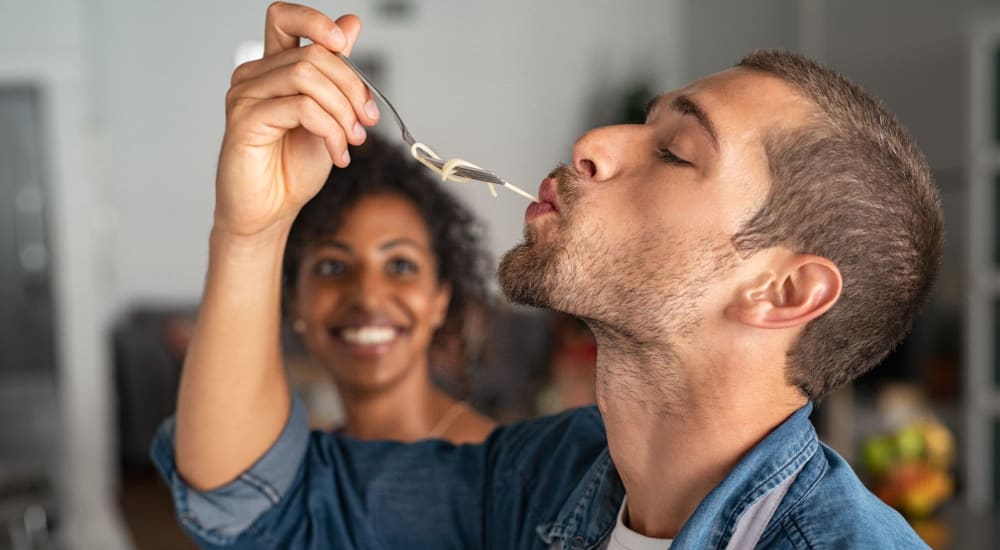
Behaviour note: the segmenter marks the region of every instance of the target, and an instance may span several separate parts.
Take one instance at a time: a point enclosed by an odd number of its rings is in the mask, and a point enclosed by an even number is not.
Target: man
[[[942,225],[939,201],[921,152],[888,112],[856,86],[815,63],[788,53],[757,52],[731,68],[652,101],[646,124],[599,128],[578,139],[571,164],[557,169],[540,186],[541,203],[528,207],[524,242],[506,255],[499,270],[502,287],[510,299],[565,311],[585,319],[598,339],[597,407],[500,428],[482,445],[365,443],[329,434],[307,434],[301,405],[289,396],[278,345],[281,251],[291,218],[321,185],[331,164],[347,165],[346,143],[359,144],[378,114],[365,88],[330,51],[350,52],[361,24],[352,16],[333,21],[302,5],[275,4],[268,11],[265,59],[237,68],[227,102],[227,130],[219,166],[216,213],[204,301],[183,376],[176,423],[168,421],[154,445],[154,457],[173,487],[180,521],[203,546],[219,548],[924,548],[902,518],[869,493],[842,459],[818,441],[808,419],[812,402],[871,368],[899,342],[928,291],[940,258]],[[317,44],[298,49],[298,36]]]

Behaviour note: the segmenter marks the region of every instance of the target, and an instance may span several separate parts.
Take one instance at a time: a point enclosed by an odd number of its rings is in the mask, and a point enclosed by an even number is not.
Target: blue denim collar
[[[625,495],[624,487],[614,466],[607,448],[605,447],[572,492],[559,512],[554,522],[540,525],[535,529],[538,535],[546,545],[552,545],[555,540],[567,541],[562,547],[575,549],[592,548],[606,538],[615,524],[618,512]]]
[[[798,474],[820,447],[817,435],[809,419],[813,406],[811,401],[793,414],[746,454],[722,482],[705,497],[674,540],[673,548],[725,548],[730,542],[740,518],[747,509],[773,489],[788,482],[789,478]],[[556,540],[565,541],[563,547],[575,549],[594,548],[607,537],[613,527],[624,496],[624,488],[611,460],[608,450],[604,449],[560,510],[554,522],[540,525],[536,529],[538,536],[549,546]],[[771,525],[789,509],[789,503],[783,503],[770,518]]]

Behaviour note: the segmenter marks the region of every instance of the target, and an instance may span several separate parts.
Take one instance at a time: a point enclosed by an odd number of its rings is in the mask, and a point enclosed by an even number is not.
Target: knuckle
[[[228,109],[229,108],[233,107],[239,98],[238,92],[235,86],[228,89],[225,95],[225,103]]]
[[[308,61],[300,60],[295,62],[291,65],[289,70],[292,78],[300,82],[314,76],[317,70],[315,66]]]
[[[313,43],[301,48],[303,57],[303,59],[310,62],[310,63],[317,64],[321,61],[324,55],[327,51],[324,47],[315,43]]]
[[[285,3],[281,1],[273,1],[268,7],[266,12],[268,16],[273,16],[284,8]]]
[[[318,104],[311,97],[303,95],[298,95],[295,100],[296,107],[303,113],[310,115],[315,115],[321,110]]]
[[[232,74],[231,79],[231,85],[235,84],[241,81],[246,79],[248,75],[251,72],[253,65],[257,62],[253,61],[249,61],[243,63],[236,67]]]
[[[249,109],[253,102],[245,98],[236,97],[231,100],[227,98],[227,109],[228,119],[231,121],[242,118],[243,114]]]
[[[229,113],[231,118],[243,118],[256,106],[258,101],[244,97],[240,97],[233,100],[229,107]]]

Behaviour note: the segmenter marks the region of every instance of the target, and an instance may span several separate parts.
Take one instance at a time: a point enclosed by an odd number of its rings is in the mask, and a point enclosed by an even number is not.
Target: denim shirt
[[[176,471],[173,450],[173,420],[165,422],[153,443],[152,458],[171,486],[178,517],[185,530],[204,548],[263,549],[442,549],[455,548],[572,550],[605,548],[625,491],[608,452],[603,424],[596,408],[589,407],[498,428],[483,444],[456,446],[436,439],[410,444],[360,441],[341,435],[308,431],[304,407],[296,398],[288,423],[278,441],[258,462],[232,482],[213,491],[197,492],[185,484]],[[672,550],[711,549],[927,548],[902,517],[871,494],[841,457],[820,442],[808,418],[813,406],[806,404],[746,454],[722,482],[705,497],[674,539]]]

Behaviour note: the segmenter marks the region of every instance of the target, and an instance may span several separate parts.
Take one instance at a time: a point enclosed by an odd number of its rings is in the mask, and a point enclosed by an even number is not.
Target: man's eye
[[[658,153],[662,160],[663,160],[668,164],[684,166],[690,166],[693,164],[686,160],[679,157],[672,152],[666,148],[658,149]]]
[[[410,274],[417,273],[418,267],[415,263],[407,259],[398,258],[388,261],[387,270],[390,274],[397,275]]]
[[[316,275],[323,277],[336,277],[345,274],[347,270],[347,266],[344,262],[337,260],[322,260],[316,264],[314,270]]]

